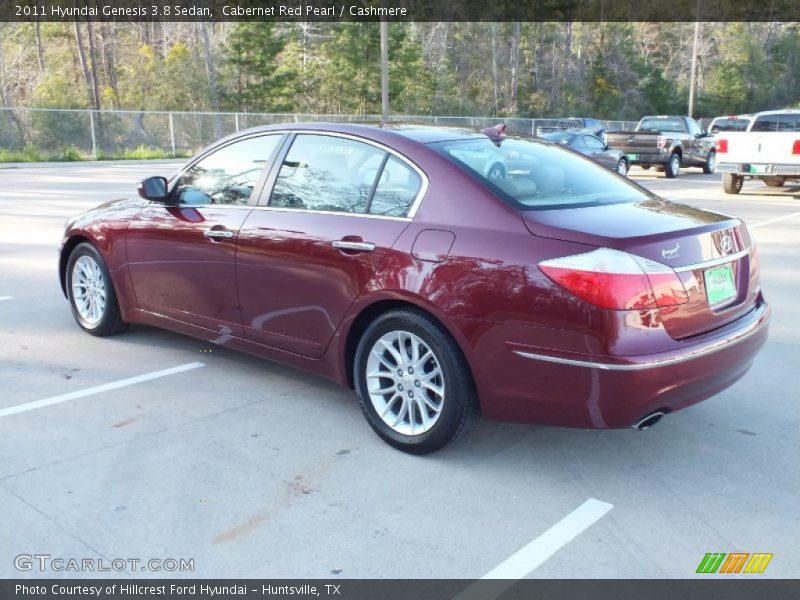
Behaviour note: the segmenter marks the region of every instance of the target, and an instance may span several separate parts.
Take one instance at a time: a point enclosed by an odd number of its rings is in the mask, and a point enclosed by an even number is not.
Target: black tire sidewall
[[[672,153],[669,158],[667,163],[666,163],[664,172],[668,178],[673,178],[677,176],[679,172],[680,168],[680,156],[676,153]],[[672,166],[674,163],[677,156],[677,167],[673,170]]]
[[[98,250],[92,245],[88,243],[81,243],[72,250],[67,263],[65,277],[68,299],[72,313],[79,326],[87,332],[94,335],[108,335],[119,330],[123,324],[120,317],[114,285],[104,261]],[[104,313],[99,322],[93,325],[89,323],[81,316],[76,307],[72,289],[72,281],[74,266],[78,259],[83,256],[88,256],[96,262],[102,273],[106,286],[106,304]]]
[[[386,312],[380,316],[369,326],[361,337],[354,361],[354,383],[363,413],[371,427],[385,442],[398,449],[414,454],[425,454],[438,450],[459,434],[466,411],[472,408],[469,404],[475,402],[471,378],[461,351],[446,331],[431,319],[420,313],[408,310]],[[389,427],[377,413],[370,399],[366,381],[366,366],[369,353],[379,338],[392,331],[406,331],[420,337],[433,351],[443,372],[445,391],[444,403],[438,420],[431,429],[421,434],[412,436],[400,434]]]

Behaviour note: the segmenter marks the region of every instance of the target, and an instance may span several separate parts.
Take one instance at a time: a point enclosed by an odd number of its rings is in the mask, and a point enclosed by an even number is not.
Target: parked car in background
[[[368,424],[388,444],[414,454],[433,452],[465,432],[482,415],[487,418],[586,428],[649,427],[667,413],[690,406],[729,387],[746,373],[767,335],[769,310],[761,290],[754,243],[740,219],[670,202],[554,143],[503,136],[501,127],[482,133],[457,129],[378,128],[351,124],[289,124],[243,130],[204,149],[171,180],[153,176],[139,183],[139,197],[108,202],[68,220],[60,249],[59,278],[77,325],[97,337],[122,332],[130,322],[158,326],[309,371],[355,389]],[[527,165],[500,178],[488,177],[486,162],[472,159],[508,151],[525,158]]]
[[[723,174],[723,188],[726,193],[739,194],[745,180],[759,180],[771,187],[781,187],[788,181],[800,181],[800,110],[787,109],[783,110],[759,112],[755,114],[751,123],[745,132],[732,131],[716,134],[716,151],[720,158],[719,169]]]
[[[714,118],[709,125],[708,130],[709,133],[714,135],[721,132],[740,131],[745,131],[749,126],[753,119],[753,115],[747,114],[742,115],[734,115],[722,116]]]
[[[630,165],[639,165],[646,169],[655,166],[659,170],[663,170],[667,178],[677,177],[680,167],[699,167],[707,174],[714,173],[716,163],[714,137],[702,130],[694,119],[684,116],[659,115],[642,117],[634,131],[608,132],[607,137],[607,144],[624,152],[627,156]]]
[[[610,147],[600,138],[590,133],[578,132],[555,132],[540,136],[544,139],[565,146],[590,158],[605,167],[615,171],[621,175],[626,176],[629,168],[628,160],[624,152]]]
[[[606,129],[604,123],[598,119],[574,117],[559,119],[555,125],[537,127],[536,135],[541,136],[559,131],[574,131],[581,130],[590,133],[603,139],[606,134]]]

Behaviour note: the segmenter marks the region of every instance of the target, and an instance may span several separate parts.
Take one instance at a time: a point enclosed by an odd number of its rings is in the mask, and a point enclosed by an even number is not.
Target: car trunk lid
[[[534,235],[623,251],[667,265],[676,271],[688,295],[688,302],[677,306],[658,309],[660,322],[674,339],[683,339],[721,327],[746,313],[755,303],[759,291],[757,257],[745,226],[736,218],[706,211],[656,198],[641,202],[549,210],[523,211],[523,219],[527,227]]]

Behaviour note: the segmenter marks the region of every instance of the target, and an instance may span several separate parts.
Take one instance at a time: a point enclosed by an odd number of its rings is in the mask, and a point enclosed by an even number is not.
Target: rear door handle
[[[373,252],[375,248],[375,243],[341,240],[331,242],[333,247],[341,250],[345,250],[363,252]]]
[[[229,239],[234,237],[234,232],[226,230],[216,229],[211,228],[205,230],[203,235],[208,238],[213,239]]]

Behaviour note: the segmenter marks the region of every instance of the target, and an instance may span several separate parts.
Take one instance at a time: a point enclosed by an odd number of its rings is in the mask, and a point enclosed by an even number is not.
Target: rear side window
[[[384,167],[369,208],[369,214],[402,217],[407,215],[414,201],[420,190],[422,183],[420,175],[409,166],[394,156],[390,155]]]
[[[276,207],[323,211],[330,212],[365,213],[385,152],[379,148],[353,140],[331,136],[309,135],[298,135],[282,164],[268,205]]]
[[[577,154],[552,143],[508,138],[496,145],[488,138],[469,139],[434,143],[431,147],[463,169],[498,195],[521,210],[571,208],[582,206],[594,206],[644,200],[651,197],[628,180]],[[505,167],[498,176],[490,177],[489,173],[497,174],[497,170],[490,170],[488,164],[496,161],[499,156]]]
[[[293,209],[386,216],[406,217],[422,187],[422,178],[413,168],[392,154],[370,144],[334,136],[303,134],[296,137],[280,168],[268,206]]]

